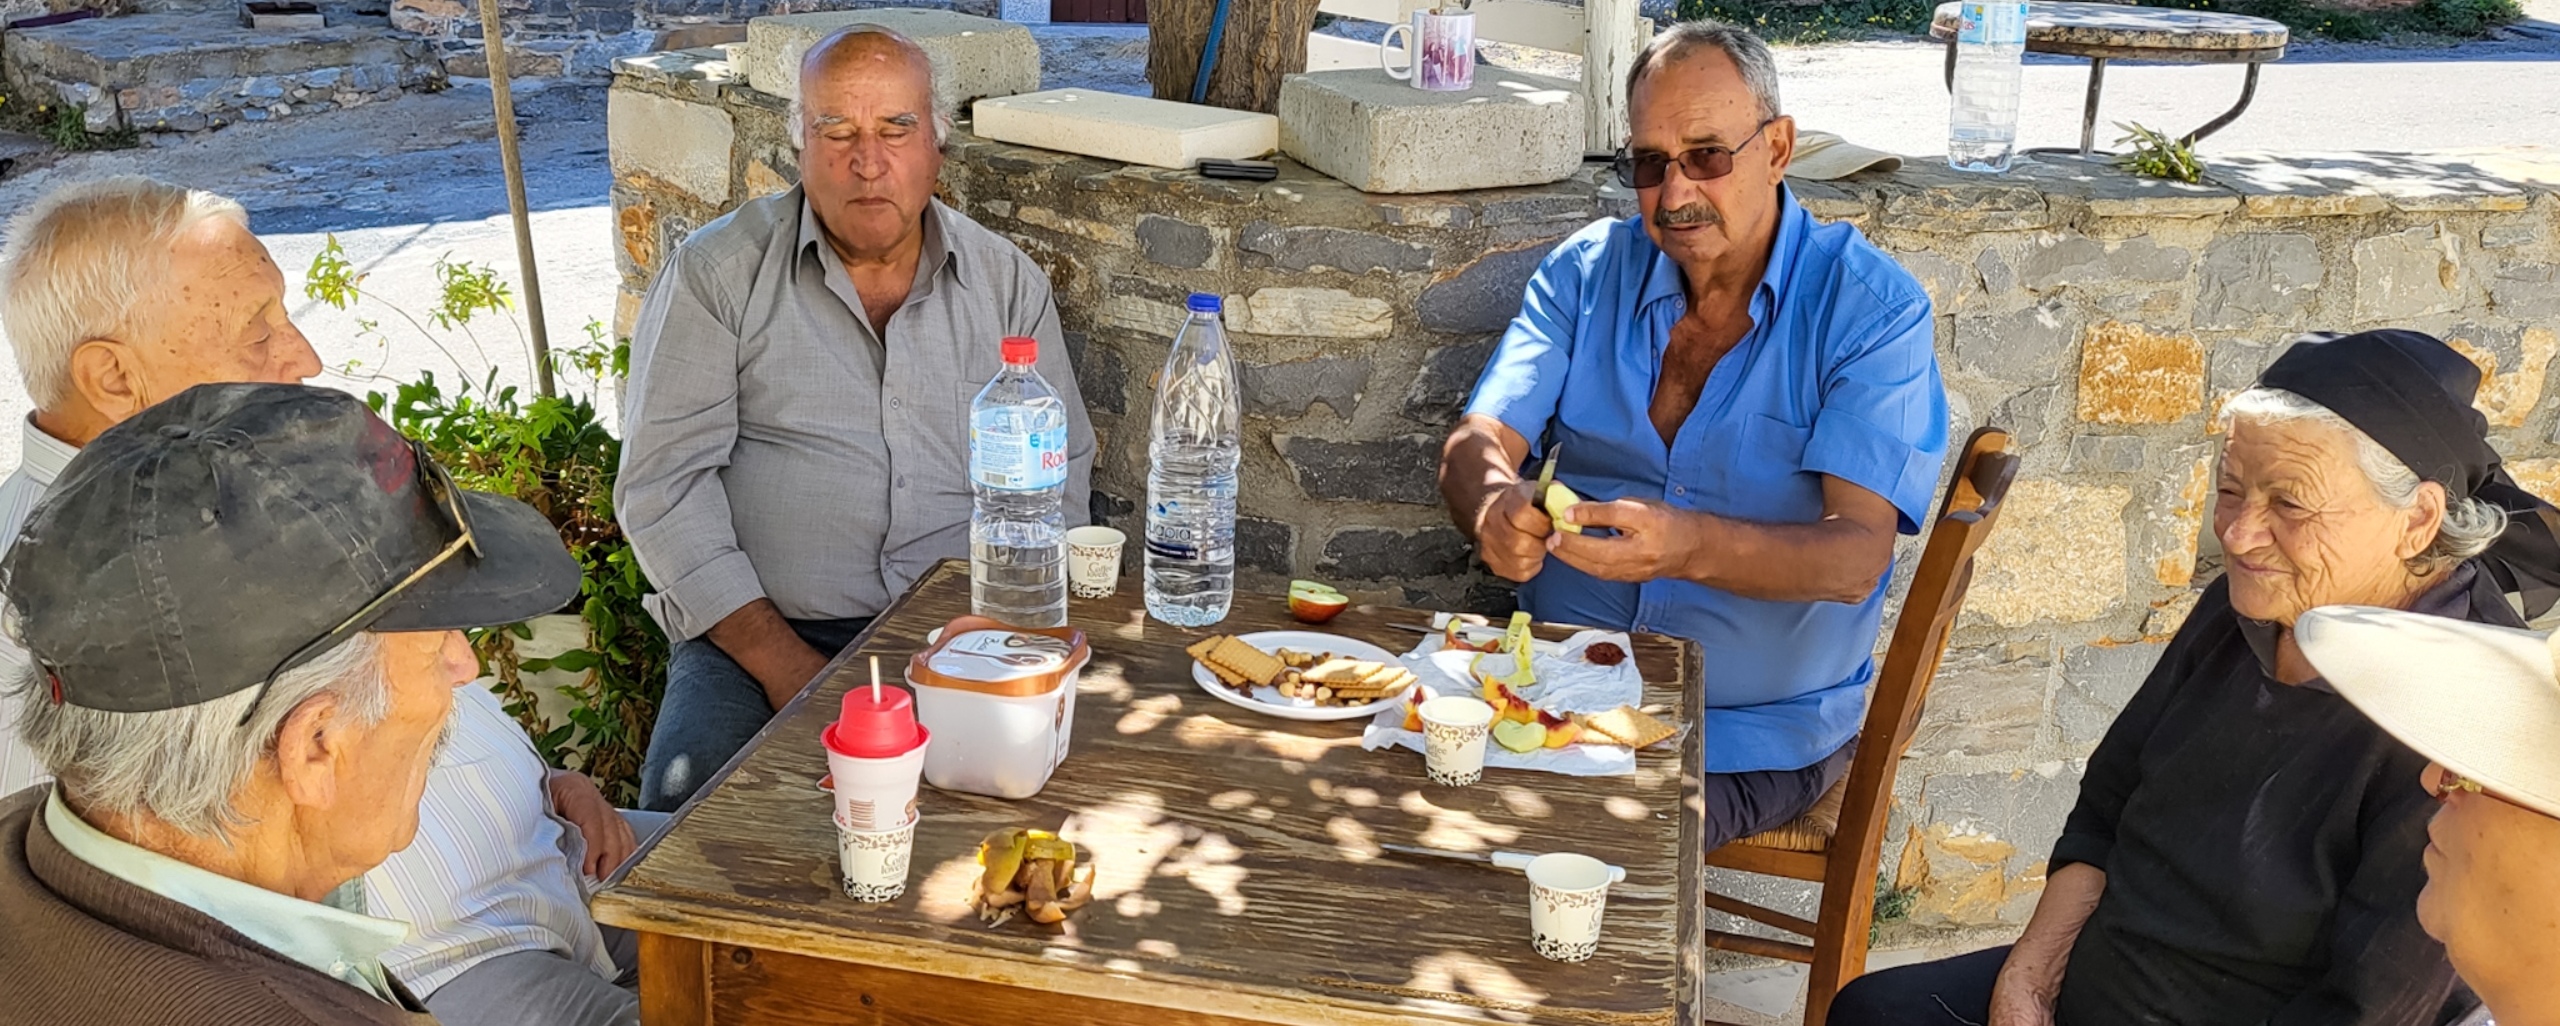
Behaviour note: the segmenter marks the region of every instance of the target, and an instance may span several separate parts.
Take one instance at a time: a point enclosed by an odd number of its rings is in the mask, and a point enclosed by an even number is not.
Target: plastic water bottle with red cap
[[[1023,336],[1002,340],[1003,369],[979,391],[971,407],[971,477],[974,496],[971,532],[973,612],[1017,627],[1056,627],[1068,622],[1063,509],[1068,469],[1066,409],[1055,390],[1036,371],[1038,341]]]

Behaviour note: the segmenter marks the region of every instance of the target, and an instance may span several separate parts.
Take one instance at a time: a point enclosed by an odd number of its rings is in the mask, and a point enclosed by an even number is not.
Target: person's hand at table
[[[637,838],[629,824],[586,775],[574,771],[554,770],[548,775],[547,787],[554,809],[577,828],[585,840],[585,859],[580,868],[590,878],[601,879],[615,869],[637,849]]]
[[[1584,528],[1609,528],[1615,535],[1579,533],[1558,529],[1545,539],[1545,548],[1568,564],[1603,581],[1642,582],[1683,576],[1694,542],[1705,533],[1689,521],[1694,515],[1657,502],[1635,499],[1620,499],[1606,502],[1584,501],[1565,510],[1565,519]]]
[[[1494,574],[1515,582],[1526,582],[1538,574],[1548,553],[1548,539],[1556,533],[1552,521],[1533,496],[1537,486],[1532,481],[1518,481],[1492,492],[1479,513],[1475,533],[1482,558]]]

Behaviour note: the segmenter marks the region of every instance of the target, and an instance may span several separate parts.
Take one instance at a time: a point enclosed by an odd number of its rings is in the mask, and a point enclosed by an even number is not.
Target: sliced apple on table
[[[1568,520],[1566,512],[1582,501],[1581,497],[1568,487],[1560,483],[1551,482],[1547,486],[1543,498],[1543,506],[1558,529],[1577,534],[1583,533],[1583,527]]]
[[[1546,745],[1548,730],[1533,718],[1526,722],[1507,719],[1496,722],[1492,729],[1493,738],[1504,748],[1515,753],[1526,753],[1538,750]]]
[[[1292,580],[1288,596],[1288,607],[1292,616],[1302,622],[1313,624],[1326,623],[1344,611],[1350,603],[1348,596],[1328,585],[1308,580]]]
[[[1420,686],[1412,689],[1405,703],[1402,729],[1411,732],[1421,732],[1424,728],[1419,711],[1423,700]]]

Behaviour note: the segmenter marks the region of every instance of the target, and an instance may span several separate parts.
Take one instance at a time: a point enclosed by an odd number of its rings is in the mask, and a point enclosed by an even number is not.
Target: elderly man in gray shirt
[[[999,368],[1001,338],[1027,335],[1040,341],[1039,367],[1070,413],[1067,522],[1085,523],[1094,442],[1044,273],[1013,244],[932,198],[949,120],[935,108],[930,62],[913,42],[882,27],[859,25],[826,38],[806,53],[792,127],[801,149],[802,187],[746,203],[687,239],[654,281],[635,330],[616,509],[655,591],[647,607],[676,644],[643,775],[641,806],[672,811],[713,775],[867,623],[937,560],[969,554],[968,405]]]

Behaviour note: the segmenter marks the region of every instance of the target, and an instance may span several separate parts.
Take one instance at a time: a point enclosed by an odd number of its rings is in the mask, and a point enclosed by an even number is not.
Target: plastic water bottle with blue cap
[[[1232,605],[1240,446],[1241,404],[1237,370],[1221,324],[1219,296],[1195,293],[1187,301],[1188,315],[1161,373],[1153,413],[1144,560],[1145,602],[1150,615],[1171,625],[1194,627],[1217,623],[1226,617]]]
[[[1057,393],[1036,370],[1038,341],[1027,337],[1009,337],[1002,341],[1002,370],[980,390],[971,407],[970,454],[973,507],[970,530],[972,612],[1018,627],[1057,627],[1068,622],[1063,512],[1068,469],[1066,408]]]
[[[1967,2],[1958,3],[1957,60],[1950,98],[1951,114],[1948,161],[1955,170],[1991,173],[2005,172],[2012,167],[2027,28],[2027,4],[2022,0]]]

